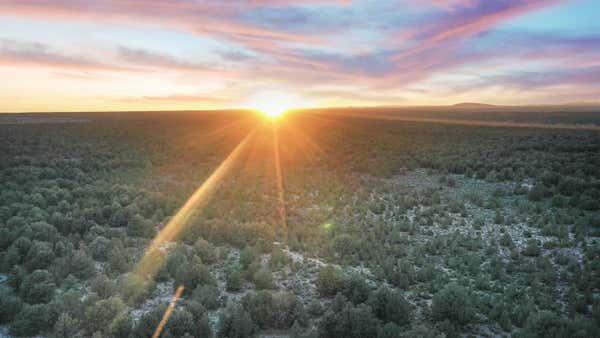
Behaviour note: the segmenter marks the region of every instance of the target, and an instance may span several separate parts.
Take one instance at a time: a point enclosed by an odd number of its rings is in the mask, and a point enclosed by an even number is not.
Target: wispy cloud
[[[6,40],[0,40],[0,65],[31,65],[55,67],[67,69],[99,70],[106,71],[121,71],[128,70],[127,68],[109,64],[84,56],[80,56],[67,54],[54,50],[48,45],[41,43],[24,42],[4,39]]]
[[[172,69],[210,73],[220,72],[215,66],[207,63],[195,62],[187,61],[177,57],[161,53],[159,53],[143,49],[120,46],[118,49],[118,58],[123,61],[137,65],[141,67],[150,67],[164,69]]]
[[[571,26],[546,31],[527,28],[527,23],[506,29],[511,22],[567,3],[559,0],[430,0],[417,2],[406,0],[388,1],[292,0],[234,0],[230,1],[160,0],[149,1],[129,0],[90,1],[86,0],[23,0],[0,2],[0,17],[23,21],[21,31],[7,30],[0,34],[0,67],[49,67],[60,81],[97,81],[103,96],[111,95],[109,82],[100,73],[115,73],[122,78],[144,74],[147,83],[131,84],[132,97],[150,102],[203,102],[216,106],[233,106],[257,87],[280,87],[329,101],[350,102],[405,102],[418,92],[425,96],[429,91],[420,87],[433,79],[443,78],[445,82],[441,90],[447,97],[488,87],[539,91],[558,86],[591,86],[597,79],[600,51],[600,38],[587,32],[571,31],[578,21],[574,17]],[[54,32],[59,39],[69,37],[68,41],[56,42],[40,29],[63,25]],[[89,39],[76,36],[77,26],[94,25]],[[202,86],[195,95],[189,87],[197,84]],[[154,32],[169,32],[169,37],[154,36]]]

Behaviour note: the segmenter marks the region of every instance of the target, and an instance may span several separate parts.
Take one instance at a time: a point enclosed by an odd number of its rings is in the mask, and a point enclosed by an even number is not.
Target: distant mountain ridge
[[[452,105],[452,107],[463,108],[486,108],[499,107],[503,107],[501,106],[490,104],[481,103],[473,102],[463,102]]]
[[[551,108],[567,108],[565,109],[580,108],[582,107],[587,108],[598,109],[600,112],[600,102],[572,102],[556,104],[540,104],[518,105],[503,105],[491,104],[476,102],[462,102],[446,106],[437,106],[437,107],[460,108],[479,108],[488,109],[492,108],[499,109],[530,109]]]

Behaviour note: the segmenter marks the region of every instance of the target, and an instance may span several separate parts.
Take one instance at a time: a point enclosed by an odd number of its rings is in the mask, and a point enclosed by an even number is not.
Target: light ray
[[[288,240],[287,218],[286,211],[285,196],[284,192],[283,179],[281,169],[281,162],[279,146],[279,141],[278,124],[273,123],[273,150],[275,166],[278,195],[279,207],[279,214],[283,233],[282,234],[282,239],[285,244]]]
[[[285,132],[287,133],[284,143],[289,146],[292,141],[293,143],[295,151],[301,151],[308,159],[313,159],[317,156],[322,156],[326,154],[321,147],[306,134],[306,133],[296,126],[287,124]]]
[[[184,285],[180,285],[177,289],[172,299],[163,316],[152,337],[153,338],[159,338],[169,318],[174,310],[176,303],[181,296],[182,293],[184,289]]]
[[[255,133],[254,129],[244,138],[228,156],[202,185],[196,190],[167,224],[162,229],[152,241],[138,265],[135,273],[144,278],[148,278],[154,275],[160,268],[164,260],[159,250],[165,244],[178,238],[186,227],[187,222],[194,213],[201,211],[206,205],[214,193],[219,184],[230,171]]]

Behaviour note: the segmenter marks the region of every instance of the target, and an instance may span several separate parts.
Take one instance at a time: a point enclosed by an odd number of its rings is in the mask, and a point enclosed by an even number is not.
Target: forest
[[[0,127],[0,336],[91,337],[150,337],[158,327],[178,287],[185,287],[160,337],[486,337],[600,337],[600,131],[592,129],[485,126],[385,120],[316,111],[291,113],[274,122],[245,111],[225,112],[150,112],[11,115]],[[206,204],[192,215],[180,237],[161,248],[162,262],[150,279],[134,273],[152,240],[240,142],[252,132],[246,147]],[[280,164],[282,184],[278,186],[277,160]],[[585,114],[586,124],[600,122]],[[516,114],[525,122],[528,114]],[[533,119],[540,124],[540,112]],[[273,156],[276,142],[279,156]]]

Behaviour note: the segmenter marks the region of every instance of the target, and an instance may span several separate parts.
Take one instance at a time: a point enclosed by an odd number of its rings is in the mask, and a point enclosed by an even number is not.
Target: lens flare
[[[206,205],[214,193],[219,184],[230,171],[239,158],[255,132],[255,129],[245,137],[202,185],[196,190],[179,210],[154,238],[141,260],[137,266],[135,273],[141,277],[151,279],[160,268],[164,262],[164,255],[161,254],[161,248],[167,243],[175,240],[181,235],[188,225],[188,221],[192,215],[202,210]]]
[[[159,338],[163,330],[171,315],[175,308],[177,302],[181,297],[181,295],[184,289],[184,288],[183,284],[177,288],[175,295],[174,295],[161,320],[152,337],[153,338]]]
[[[275,166],[276,179],[278,196],[279,208],[278,208],[282,230],[281,234],[283,238],[284,243],[287,243],[288,239],[287,216],[286,212],[285,191],[284,193],[283,179],[281,165],[281,161],[279,145],[279,133],[277,124],[273,124],[273,154]]]

